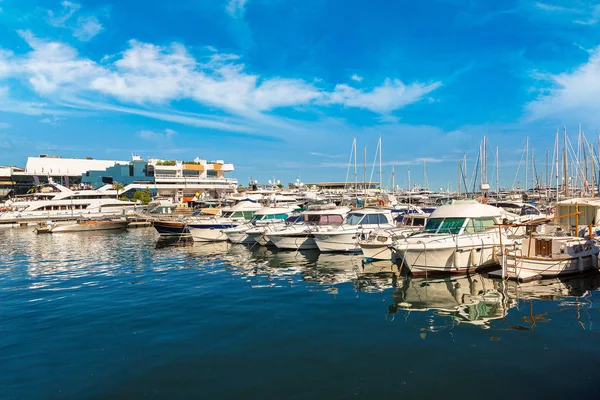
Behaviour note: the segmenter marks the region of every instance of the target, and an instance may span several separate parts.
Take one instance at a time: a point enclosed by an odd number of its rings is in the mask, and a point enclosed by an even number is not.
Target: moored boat
[[[428,273],[471,273],[487,268],[499,266],[499,256],[502,245],[506,244],[508,240],[503,230],[498,227],[502,219],[502,214],[499,208],[474,202],[455,202],[454,204],[443,206],[433,211],[422,232],[396,242],[392,247],[395,256],[396,262],[402,266],[407,266],[413,274]]]
[[[71,224],[58,225],[52,224],[54,223],[47,224],[38,228],[38,233],[59,233],[74,232],[95,231],[118,230],[127,229],[128,221],[124,219],[108,219],[104,220],[81,220]]]

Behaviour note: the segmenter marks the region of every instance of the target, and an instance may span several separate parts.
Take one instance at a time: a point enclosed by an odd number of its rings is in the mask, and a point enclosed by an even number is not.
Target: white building
[[[51,176],[61,176],[76,177],[80,178],[86,172],[92,170],[103,170],[117,164],[128,165],[130,161],[114,160],[97,160],[89,157],[81,159],[77,158],[64,158],[56,156],[51,156],[42,154],[37,157],[28,157],[24,174],[28,175]]]
[[[238,185],[237,179],[230,178],[226,178],[224,174],[235,171],[232,163],[226,163],[222,160],[210,161],[197,158],[192,162],[172,161],[150,158],[147,163],[153,167],[155,182],[154,186],[159,196],[172,197],[176,203],[183,203],[191,200],[195,196],[206,192],[213,196],[234,191]]]

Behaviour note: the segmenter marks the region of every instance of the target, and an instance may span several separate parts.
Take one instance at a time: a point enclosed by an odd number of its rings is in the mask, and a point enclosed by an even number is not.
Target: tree
[[[116,182],[113,182],[113,189],[116,190],[116,198],[119,199],[119,192],[124,189],[124,186],[118,182],[114,181]]]
[[[150,191],[147,187],[145,190],[136,190],[133,196],[132,200],[135,201],[140,201],[143,205],[147,205],[151,200],[151,196]]]

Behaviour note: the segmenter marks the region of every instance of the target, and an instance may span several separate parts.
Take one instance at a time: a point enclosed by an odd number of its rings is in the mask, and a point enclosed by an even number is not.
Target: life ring
[[[487,204],[487,199],[485,197],[481,196],[480,195],[477,199],[477,201],[481,203],[482,204]]]
[[[384,206],[385,204],[384,200],[382,199],[381,198],[378,202],[379,206]]]

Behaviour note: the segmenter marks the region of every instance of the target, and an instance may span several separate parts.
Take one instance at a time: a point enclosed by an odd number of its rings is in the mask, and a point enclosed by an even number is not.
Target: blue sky
[[[132,152],[147,156],[188,160],[193,158],[224,159],[236,164],[236,176],[244,184],[251,176],[263,182],[274,177],[288,183],[299,177],[304,181],[344,180],[353,137],[357,138],[360,161],[367,145],[369,173],[379,135],[383,141],[384,182],[389,182],[391,166],[396,166],[397,183],[403,185],[410,167],[413,182],[423,182],[423,158],[427,159],[428,182],[432,188],[456,187],[456,162],[467,153],[469,175],[483,135],[489,136],[490,154],[499,146],[501,185],[511,186],[527,135],[538,157],[537,169],[543,170],[546,149],[552,151],[555,130],[566,126],[574,142],[579,122],[590,140],[595,143],[600,125],[600,4],[588,1],[486,1],[464,0],[410,1],[272,0],[80,1],[0,0],[0,165],[24,165],[27,156],[45,152],[65,156],[128,159]]]

